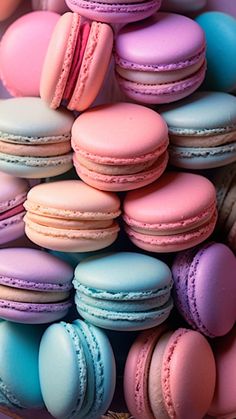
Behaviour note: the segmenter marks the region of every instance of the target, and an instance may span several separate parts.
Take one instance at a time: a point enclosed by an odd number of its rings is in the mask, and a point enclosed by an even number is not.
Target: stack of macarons
[[[235,168],[236,160],[236,62],[235,57],[236,23],[231,0],[213,10],[218,0],[84,0],[3,0],[0,6],[0,184],[0,412],[10,417],[17,412],[22,418],[95,419],[201,419],[207,417],[231,419],[236,417],[235,390],[236,252]]]

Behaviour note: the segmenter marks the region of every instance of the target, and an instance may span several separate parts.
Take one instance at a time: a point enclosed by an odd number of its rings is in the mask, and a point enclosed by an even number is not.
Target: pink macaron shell
[[[159,338],[167,329],[167,324],[162,324],[156,328],[150,329],[140,334],[133,344],[130,350],[125,364],[124,377],[124,393],[126,402],[129,410],[136,419],[155,419],[150,406],[148,392],[148,377],[150,364],[153,351]]]
[[[51,35],[56,24],[59,18],[58,14],[51,12],[39,11],[26,14],[18,19],[8,28],[3,37],[0,46],[0,72],[1,78],[5,86],[13,96],[39,96],[39,89],[41,73],[45,56]]]
[[[32,0],[32,6],[34,10],[47,10],[52,11],[57,13],[62,14],[69,10],[65,2],[65,0]]]
[[[216,364],[216,384],[214,396],[210,407],[208,413],[212,416],[223,419],[234,419],[236,416],[236,399],[235,395],[236,379],[236,365],[235,361],[236,355],[236,331],[235,326],[230,333],[223,337],[215,339],[212,343],[212,347]]]
[[[21,0],[2,0],[0,4],[0,21],[6,20],[6,19],[12,15],[20,4],[21,2]]]
[[[51,108],[56,109],[61,103],[69,74],[72,63],[74,51],[76,47],[77,38],[80,24],[80,18],[78,15],[68,12],[63,15],[58,21],[52,34],[43,66],[40,84],[40,96],[49,104]]]
[[[77,172],[80,178],[86,183],[98,189],[106,191],[126,191],[136,189],[142,187],[151,183],[158,179],[163,173],[166,168],[168,161],[168,153],[166,152],[156,160],[156,162],[151,167],[140,172],[136,174],[124,175],[112,175],[96,173],[95,171],[87,169],[86,167],[76,162],[76,157],[74,157],[74,164]]]
[[[236,317],[236,283],[235,279],[236,263],[236,259],[233,253],[228,247],[221,243],[213,243],[203,247],[196,255],[192,262],[188,276],[188,296],[189,306],[195,323],[201,332],[212,337],[224,335],[229,332],[234,325]]]
[[[213,397],[216,377],[216,370],[214,357],[210,346],[207,341],[200,333],[186,329],[177,329],[171,337],[164,352],[162,370],[162,384],[164,400],[167,412],[171,419],[197,419],[201,418],[207,413]]]
[[[154,13],[159,9],[161,4],[161,0],[156,0],[132,1],[134,0],[118,1],[114,3],[110,1],[105,1],[71,0],[66,0],[69,7],[72,10],[91,20],[95,20],[114,24],[121,23],[123,24],[144,19],[150,16]]]
[[[113,44],[113,31],[109,25],[98,22],[92,22],[89,36],[80,69],[78,78],[74,92],[68,104],[68,109],[73,110],[82,111],[89,107],[95,99],[98,94],[103,82],[110,62]]]

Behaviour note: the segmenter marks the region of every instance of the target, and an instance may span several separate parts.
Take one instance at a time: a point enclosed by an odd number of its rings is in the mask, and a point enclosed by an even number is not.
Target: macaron
[[[226,92],[234,92],[236,89],[236,19],[226,13],[215,11],[201,13],[196,19],[197,23],[201,26],[205,33],[207,45],[206,55],[207,61],[207,68],[206,77],[204,83],[204,88],[210,90],[214,90]],[[220,58],[220,65],[219,62],[219,56]]]
[[[90,109],[79,116],[73,125],[72,132],[72,146],[74,150],[74,164],[79,177],[88,184],[98,189],[110,191],[122,191],[139,188],[148,184],[156,180],[164,171],[166,167],[168,159],[167,147],[168,145],[168,130],[165,122],[158,113],[148,108],[135,104],[119,102],[114,104],[103,105]]]
[[[43,251],[24,247],[25,248],[8,248],[0,250],[0,314],[1,318],[19,323],[48,323],[60,319],[66,315],[71,305],[70,294],[72,287],[73,270],[67,263],[56,257]]]
[[[140,102],[154,104],[159,104],[173,102],[183,98],[194,92],[202,84],[205,74],[205,39],[204,32],[200,26],[194,21],[187,17],[170,13],[159,12],[148,19],[137,23],[132,23],[121,28],[117,35],[115,45],[115,55],[117,79],[121,89],[130,99]]]
[[[0,339],[1,343],[0,360],[0,377],[1,381],[0,398],[0,404],[14,410],[19,408],[23,413],[23,409],[35,409],[42,408],[44,405],[41,392],[39,378],[38,361],[39,345],[44,330],[42,326],[26,325],[4,321],[0,321]]]
[[[183,13],[198,12],[206,5],[207,1],[208,0],[163,0],[162,6],[161,9],[162,10],[178,13]]]
[[[21,2],[21,0],[2,0],[0,4],[0,21],[4,21],[5,20],[13,14],[20,4]]]
[[[49,108],[40,98],[26,97],[8,99],[0,102],[0,170],[11,175],[29,178],[43,178],[51,176],[55,176],[66,172],[72,168],[71,135],[71,130],[74,119],[73,115],[69,112],[65,110],[60,110],[56,111]]]
[[[13,22],[6,30],[1,40],[0,47],[0,77],[6,89],[10,92],[12,96],[39,96],[39,90],[41,73],[49,42],[51,36],[54,28],[59,18],[59,14],[47,11],[38,11],[25,14]],[[5,3],[3,0],[1,3]]]
[[[172,267],[172,271],[174,282],[174,290],[173,295],[176,306],[186,321],[195,329],[207,336],[212,337],[222,336],[228,333],[234,326],[236,319],[236,283],[235,279],[236,263],[236,259],[232,251],[225,245],[221,243],[212,242],[201,245],[196,248],[181,252],[176,257]]]
[[[174,252],[192,247],[204,241],[210,236],[214,229],[217,217],[216,206],[216,195],[214,186],[209,180],[202,176],[190,173],[172,172],[166,172],[157,181],[152,184],[134,191],[130,191],[126,194],[123,205],[123,217],[125,224],[125,229],[128,236],[133,243],[142,249],[154,252]]]
[[[45,332],[41,341],[39,353],[39,370],[40,382],[43,399],[48,411],[56,418],[69,418],[74,417],[84,419],[100,418],[103,413],[105,413],[111,402],[115,390],[116,370],[114,357],[112,348],[107,337],[103,331],[92,325],[78,319],[71,324],[63,322],[51,325]]]
[[[84,21],[77,13],[68,12],[61,16],[53,32],[48,48],[43,67],[40,85],[40,94],[43,100],[45,100],[51,108],[56,109],[62,102],[66,105],[68,109],[80,111],[84,110],[90,106],[96,97],[102,85],[110,61],[113,43],[113,33],[111,27],[105,23]]]
[[[144,19],[150,16],[154,13],[160,8],[162,0],[119,0],[116,2],[112,2],[111,0],[107,0],[103,1],[99,0],[94,1],[92,0],[66,0],[68,7],[73,11],[78,13],[87,18],[91,20],[97,20],[102,22],[113,23],[127,23]]]
[[[23,204],[26,199],[29,188],[28,182],[24,179],[17,178],[4,173],[0,172],[0,239],[0,245],[10,242],[24,235],[24,225],[23,218],[25,214],[25,210]]]
[[[73,283],[76,290],[75,301],[77,310],[82,317],[91,323],[103,328],[113,330],[139,330],[149,328],[157,325],[165,321],[169,315],[173,306],[170,294],[172,283],[171,271],[166,264],[155,258],[143,254],[127,252],[119,252],[89,257],[81,261],[75,270],[75,275]]]
[[[216,371],[214,357],[210,346],[205,337],[198,332],[182,328],[170,332],[165,324],[161,326],[142,332],[137,338],[131,347],[126,361],[124,373],[124,392],[127,405],[130,412],[137,419],[163,419],[174,418],[178,419],[203,418],[208,410],[214,394]]]
[[[65,2],[65,0],[32,0],[32,6],[33,10],[46,10],[62,14],[68,11],[68,8]]]
[[[190,169],[208,169],[223,166],[236,161],[236,100],[235,96],[222,92],[207,92],[199,91],[187,98],[173,105],[168,105],[160,112],[168,126],[171,146],[170,147],[170,161],[172,165],[179,167]]]
[[[100,191],[93,188],[78,180],[65,180],[37,185],[29,191],[25,205],[27,212],[24,219],[26,224],[25,229],[26,234],[32,242],[48,249],[66,252],[79,252],[92,251],[107,247],[116,240],[119,229],[117,222],[114,219],[120,215],[120,201],[117,195],[107,192]]]
[[[216,365],[216,383],[214,395],[211,405],[208,412],[211,416],[223,419],[223,418],[232,419],[236,418],[236,400],[235,396],[236,378],[236,367],[235,363],[236,351],[236,329],[235,327],[225,336],[220,338],[214,339],[211,343]]]

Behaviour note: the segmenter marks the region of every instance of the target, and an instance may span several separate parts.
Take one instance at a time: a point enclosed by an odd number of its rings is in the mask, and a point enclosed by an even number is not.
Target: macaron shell
[[[95,99],[101,87],[105,77],[106,72],[108,68],[111,57],[113,42],[113,33],[110,26],[99,22],[92,22],[89,36],[80,69],[78,80],[74,92],[68,105],[68,109],[73,110],[82,111],[89,107]]]
[[[204,416],[208,411],[214,392],[216,375],[216,371],[214,357],[211,349],[206,339],[200,333],[185,329],[179,329],[173,333],[164,352],[162,372],[162,385],[165,405],[170,418],[188,419],[191,415],[191,418],[196,419]]]
[[[58,14],[52,12],[42,11],[27,13],[18,19],[11,25],[5,33],[1,41],[0,54],[0,70],[1,78],[8,91],[14,96],[39,96],[39,88],[41,72],[45,55],[49,42],[50,37],[59,18]],[[30,57],[31,65],[27,65]]]
[[[7,219],[0,221],[0,228],[1,232],[0,241],[0,245],[10,242],[14,240],[23,236],[24,234],[24,224],[23,219],[25,214],[25,210],[20,214],[18,214]]]
[[[20,179],[16,177],[11,176],[2,172],[0,172],[1,189],[0,194],[0,211],[3,212],[17,205],[24,201],[29,188],[28,182],[24,179]]]

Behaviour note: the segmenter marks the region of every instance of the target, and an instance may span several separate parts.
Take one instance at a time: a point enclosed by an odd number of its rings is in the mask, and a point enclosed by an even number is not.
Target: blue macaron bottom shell
[[[104,333],[94,326],[86,323],[80,320],[76,320],[71,324],[63,322],[49,326],[42,338],[39,354],[39,370],[40,380],[44,402],[48,410],[55,418],[62,419],[72,418],[79,419],[98,419],[106,411],[110,404],[114,394],[116,374],[114,357],[112,349],[108,339]]]

